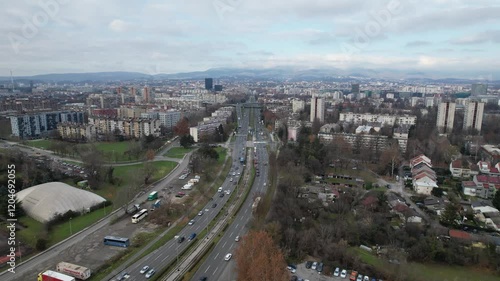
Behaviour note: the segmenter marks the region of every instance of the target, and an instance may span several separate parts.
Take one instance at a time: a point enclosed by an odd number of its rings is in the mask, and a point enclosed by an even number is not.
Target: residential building
[[[500,162],[500,149],[498,146],[490,145],[482,145],[479,151],[479,154],[483,161],[486,161],[492,163],[496,163]]]
[[[62,139],[68,140],[87,141],[95,140],[97,134],[95,126],[91,124],[85,124],[66,122],[64,123],[60,123],[57,125],[57,129]]]
[[[323,98],[313,95],[311,102],[310,122],[314,122],[315,119],[318,119],[321,124],[322,122],[323,124],[324,120],[325,102]]]
[[[444,102],[439,104],[438,109],[437,122],[437,126],[440,133],[444,134],[451,133],[453,129],[454,120],[455,114],[456,104],[451,102]]]
[[[146,113],[146,107],[144,106],[120,106],[120,107],[118,110],[118,117],[121,118],[140,118],[142,113]]]
[[[134,138],[138,139],[146,135],[146,136],[150,135],[159,136],[160,132],[160,120],[158,119],[127,118],[118,118],[114,119],[99,117],[89,117],[89,123],[95,126],[96,135],[114,134],[118,133],[126,138]]]
[[[164,127],[168,129],[172,129],[179,121],[180,120],[182,115],[180,111],[168,111],[164,112],[160,112],[159,115],[160,124],[164,126]]]
[[[197,127],[190,127],[190,134],[193,138],[195,142],[199,142],[204,140],[207,137],[211,136],[215,134],[216,130],[220,125],[224,125],[228,123],[234,109],[233,107],[220,107],[217,111],[213,112],[211,116],[204,118],[204,120],[198,123]]]
[[[389,146],[389,140],[387,136],[380,135],[360,134],[333,133],[323,133],[321,132],[317,134],[320,141],[326,142],[330,142],[337,138],[341,138],[352,147],[369,147],[375,150],[381,151]]]
[[[346,113],[340,113],[339,118],[339,122],[345,122],[357,124],[372,123],[379,123],[383,126],[384,125],[388,125],[393,126],[397,124],[400,125],[416,125],[417,117],[413,115],[403,115],[399,116],[395,115],[380,114],[360,113],[356,113],[348,112]]]
[[[484,113],[484,103],[475,101],[469,101],[465,103],[464,116],[463,128],[464,130],[473,129],[477,130],[479,132],[481,131],[483,115]]]
[[[12,135],[24,139],[39,138],[47,134],[51,131],[57,129],[57,124],[63,121],[62,119],[75,122],[83,122],[84,118],[84,112],[42,112],[40,113],[28,114],[12,116],[9,117],[11,123]]]
[[[432,169],[432,165],[431,161],[426,155],[420,155],[410,160],[410,165],[412,176],[412,182],[413,188],[417,194],[421,194],[430,195],[434,188],[438,187],[436,181],[437,178],[435,173]]]
[[[486,199],[490,199],[494,197],[495,193],[500,189],[500,176],[482,175],[475,175],[472,181],[462,181],[462,189],[465,195],[478,197]]]
[[[452,161],[449,166],[450,171],[453,177],[458,178],[467,178],[471,176],[479,174],[479,167],[466,161],[462,159],[457,159],[453,161]]]
[[[305,106],[305,101],[296,99],[295,99],[293,100],[292,101],[292,111],[293,113],[297,113],[304,110]]]

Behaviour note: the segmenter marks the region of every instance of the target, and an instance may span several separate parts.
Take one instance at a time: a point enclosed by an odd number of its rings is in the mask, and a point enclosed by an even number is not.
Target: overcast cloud
[[[259,68],[276,66],[353,68],[358,67],[448,72],[448,70],[493,71],[500,66],[500,2],[493,0],[374,0],[370,1],[358,0],[186,0],[182,1],[90,0],[71,1],[67,0],[24,0],[12,1],[2,0],[0,33],[5,40],[0,40],[0,76],[8,76],[11,69],[16,76],[50,73],[116,71],[133,71],[151,74],[199,71],[217,67],[246,67]]]

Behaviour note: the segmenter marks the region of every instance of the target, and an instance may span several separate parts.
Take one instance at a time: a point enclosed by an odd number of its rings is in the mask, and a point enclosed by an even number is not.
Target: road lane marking
[[[211,265],[209,265],[205,271],[204,273],[208,273],[207,272],[209,269]]]

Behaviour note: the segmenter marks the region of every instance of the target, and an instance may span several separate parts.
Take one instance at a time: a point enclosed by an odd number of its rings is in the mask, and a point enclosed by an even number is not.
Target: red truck
[[[54,271],[48,270],[42,273],[39,273],[37,281],[75,281],[77,280],[73,277],[63,274]]]

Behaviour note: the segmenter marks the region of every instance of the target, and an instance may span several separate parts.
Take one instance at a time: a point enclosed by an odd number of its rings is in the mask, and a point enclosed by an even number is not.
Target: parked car
[[[347,270],[343,269],[340,274],[341,279],[342,278],[346,278],[347,276]]]
[[[146,273],[149,269],[149,267],[150,266],[146,265],[140,270],[141,275],[142,274]]]
[[[318,263],[317,262],[313,262],[311,268],[312,270],[316,270]]]
[[[356,281],[356,278],[358,275],[357,271],[352,271],[350,276],[349,279],[349,280],[354,281]]]
[[[289,264],[287,267],[287,269],[291,271],[293,273],[297,272],[296,271],[296,266],[292,264]]]
[[[316,269],[318,273],[321,273],[323,270],[324,265],[321,261],[320,264],[319,262]]]
[[[336,277],[340,276],[340,269],[337,267],[334,272],[333,275]]]
[[[370,280],[369,276],[367,276],[365,275],[363,279],[363,281],[370,281]]]
[[[156,270],[152,269],[147,273],[146,273],[145,277],[148,278],[152,277],[155,273],[155,271]]]
[[[313,263],[312,261],[307,261],[305,265],[306,268],[309,269],[310,269]]]
[[[361,274],[360,273],[357,277],[356,281],[363,281],[363,275]]]

